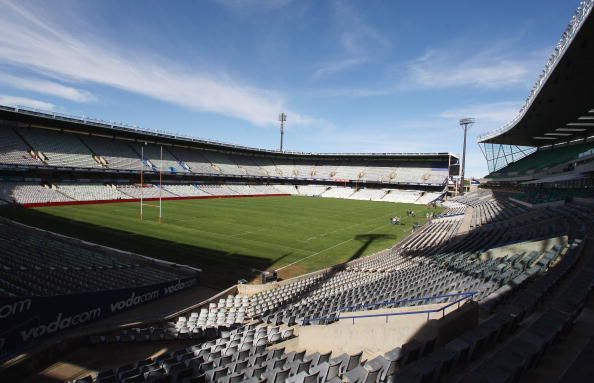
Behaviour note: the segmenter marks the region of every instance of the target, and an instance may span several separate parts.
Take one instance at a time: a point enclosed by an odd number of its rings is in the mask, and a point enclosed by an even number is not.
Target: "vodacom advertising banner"
[[[27,347],[33,345],[36,341],[72,328],[98,320],[134,307],[172,294],[195,285],[198,281],[197,277],[193,277],[150,286],[70,295],[46,297],[28,297],[4,299],[0,299],[0,361],[18,353]]]

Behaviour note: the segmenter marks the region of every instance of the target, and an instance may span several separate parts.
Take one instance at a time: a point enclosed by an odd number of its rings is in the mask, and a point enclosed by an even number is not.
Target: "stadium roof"
[[[404,160],[448,160],[449,155],[458,161],[458,156],[448,152],[426,153],[313,153],[280,151],[255,148],[219,142],[158,130],[142,129],[137,126],[63,114],[22,107],[13,107],[0,105],[0,120],[10,121],[28,124],[32,126],[54,128],[65,131],[74,131],[86,134],[125,138],[137,141],[150,141],[173,145],[198,147],[222,151],[244,152],[254,154],[299,157],[322,157],[326,158],[333,157],[345,158],[354,157],[371,157],[375,159],[390,158],[398,158]]]
[[[504,127],[479,137],[479,143],[501,144],[538,147],[583,139],[594,135],[594,18],[592,14],[594,0],[587,0],[582,2],[542,73],[516,119]]]

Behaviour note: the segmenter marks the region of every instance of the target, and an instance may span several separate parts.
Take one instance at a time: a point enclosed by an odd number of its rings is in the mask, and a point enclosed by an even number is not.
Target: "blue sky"
[[[265,148],[277,148],[279,142],[277,116],[282,109],[288,115],[285,149],[310,152],[461,152],[462,138],[457,119],[468,116],[477,118],[470,137],[467,175],[483,176],[487,168],[476,142],[476,136],[505,124],[516,114],[577,7],[580,0],[488,1],[453,0],[399,1],[234,0],[150,1],[117,0],[87,1],[5,1],[0,2],[0,104],[18,104],[193,135],[214,140]]]

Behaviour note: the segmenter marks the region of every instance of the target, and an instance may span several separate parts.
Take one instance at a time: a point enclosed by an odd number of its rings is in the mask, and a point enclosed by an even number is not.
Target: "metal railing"
[[[537,80],[516,117],[511,121],[502,127],[484,134],[478,137],[478,143],[496,136],[511,129],[525,114],[561,59],[590,13],[594,5],[594,0],[582,0],[566,29],[562,35],[553,52],[546,63]]]
[[[385,317],[387,324],[389,317],[394,316],[410,315],[427,314],[427,321],[432,313],[442,312],[442,317],[445,316],[445,310],[455,305],[460,306],[463,301],[471,299],[479,292],[477,291],[467,292],[416,298],[411,298],[394,301],[388,301],[371,304],[340,307],[338,314],[334,316],[304,319],[303,325],[307,325],[316,322],[319,324],[326,324],[346,319],[352,319],[353,325],[356,319],[361,319],[379,317]],[[458,297],[457,299],[439,308],[414,311],[408,311],[389,313],[354,315],[341,315],[340,310],[347,309],[351,311],[366,309],[370,308],[374,310],[384,307],[403,303],[420,302],[426,302],[422,304],[429,304],[430,301],[453,298]]]

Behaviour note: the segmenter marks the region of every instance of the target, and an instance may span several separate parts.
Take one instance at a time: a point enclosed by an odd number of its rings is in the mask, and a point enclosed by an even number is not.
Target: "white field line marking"
[[[244,241],[266,246],[280,247],[298,252],[309,252],[309,250],[300,248],[296,248],[284,245],[277,243],[273,243],[246,238],[242,238]],[[235,235],[224,234],[196,228],[194,227],[181,227],[181,228],[191,232],[197,232],[206,233],[211,235],[211,237],[215,237],[230,238]],[[171,224],[171,222],[178,222],[182,221],[185,222],[195,220],[201,217],[195,217],[181,220],[169,219],[168,221],[166,218],[164,224]],[[172,225],[175,226],[180,226],[178,225]],[[139,233],[133,233],[136,234],[141,234]],[[192,244],[189,245],[192,246]]]
[[[268,228],[262,228],[256,231],[248,231],[237,234],[229,235],[191,227],[187,229],[191,230],[206,233],[213,234],[216,236],[227,238],[237,237],[245,234],[259,232],[266,230]],[[278,243],[273,243],[246,238],[243,238],[245,241],[268,245],[276,246],[300,252],[309,252],[309,250],[301,248],[295,248],[290,246],[282,245]],[[165,224],[174,222],[174,223],[194,221],[194,220],[198,220],[202,217],[193,217],[182,219],[172,219],[166,220]],[[363,223],[361,223],[354,225],[359,225]],[[342,228],[337,230],[343,230]],[[303,242],[302,240],[298,242]]]
[[[354,238],[349,239],[324,249],[297,260],[276,270],[281,270],[285,268],[301,262],[312,257],[339,246],[347,242],[354,240]],[[244,238],[245,241],[250,242],[254,242],[258,244],[271,245],[300,252],[307,252],[308,250],[300,248],[296,248],[276,243],[273,244],[246,238]],[[210,234],[221,237],[228,238],[234,237],[238,235],[228,235],[195,228],[188,228],[191,230]],[[348,228],[361,225],[377,218],[373,218],[368,220],[342,228],[337,229],[323,234],[320,236],[325,236],[328,234]],[[194,217],[183,219],[172,219],[168,222],[184,222],[196,220],[202,217]],[[364,234],[369,234],[382,227],[390,225],[388,224],[383,224]],[[245,232],[241,234],[246,234],[249,232]],[[260,231],[265,230],[263,229],[259,230]]]
[[[232,235],[229,237],[238,237],[247,234],[254,234],[265,230],[268,228],[262,228],[257,230],[251,231],[247,231]]]
[[[324,237],[328,235],[336,232],[341,231],[355,227],[365,224],[370,221],[376,220],[377,218],[378,217],[374,217],[351,225],[345,226],[323,233],[310,237],[304,240],[300,240],[297,242],[307,242],[318,237]]]
[[[276,271],[279,271],[284,269],[288,267],[301,262],[307,259],[311,258],[329,250],[330,250],[343,244],[354,240],[356,238],[351,238],[337,244],[331,246],[315,253],[302,258],[295,261],[284,266],[280,268],[276,269]],[[383,224],[366,233],[364,234],[369,234],[380,228],[381,228],[386,226],[390,224]]]

